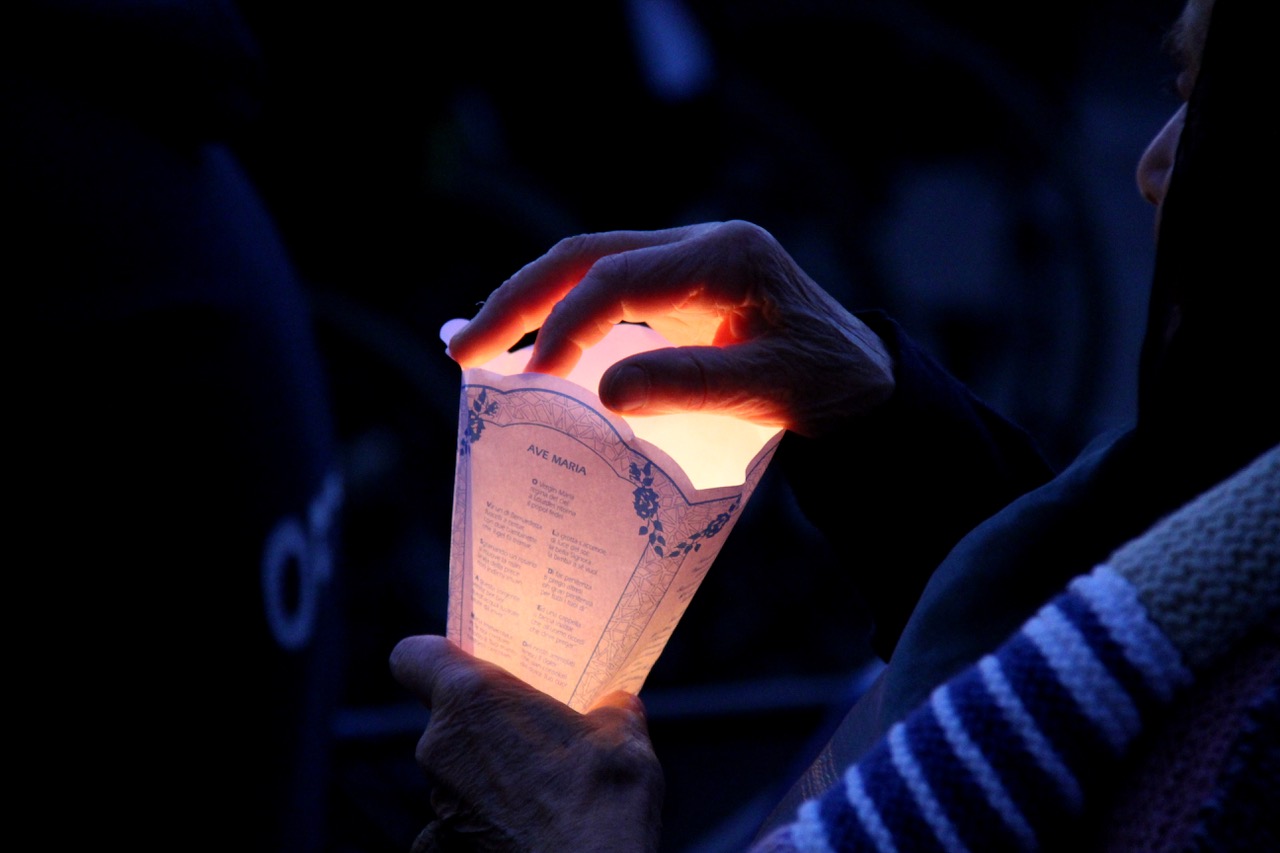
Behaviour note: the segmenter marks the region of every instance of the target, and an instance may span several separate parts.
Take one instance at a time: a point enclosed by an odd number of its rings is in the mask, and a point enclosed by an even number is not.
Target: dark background
[[[551,5],[241,2],[265,69],[262,108],[237,146],[274,216],[313,298],[317,328],[332,386],[347,478],[345,684],[333,793],[334,851],[404,851],[424,819],[425,790],[411,753],[427,716],[387,674],[386,654],[406,634],[443,631],[459,374],[436,335],[445,319],[470,316],[492,288],[565,235],[616,228],[646,228],[741,217],[767,227],[811,274],[851,308],[884,307],[996,407],[1042,436],[1046,453],[1064,462],[1090,438],[1132,417],[1137,356],[1151,269],[1151,212],[1133,186],[1133,164],[1176,103],[1162,88],[1169,72],[1159,38],[1179,6],[1170,2],[986,5],[924,0],[766,3],[701,0]],[[847,566],[837,565],[794,509],[784,484],[767,477],[644,689],[654,743],[667,771],[666,850],[706,852],[739,849],[870,674],[867,629]]]

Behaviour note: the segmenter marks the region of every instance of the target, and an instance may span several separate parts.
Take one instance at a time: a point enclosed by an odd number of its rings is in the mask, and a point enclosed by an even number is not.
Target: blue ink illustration
[[[720,513],[700,531],[694,533],[685,541],[678,544],[671,549],[670,557],[678,557],[700,550],[702,544],[701,540],[709,539],[717,535],[729,522],[732,514],[737,509],[739,504],[736,500],[726,511]]]
[[[468,422],[463,434],[460,445],[460,453],[464,455],[468,453],[470,445],[478,441],[485,427],[484,417],[492,417],[497,414],[499,408],[498,401],[488,401],[487,389],[482,389],[473,401],[468,412]]]
[[[647,536],[656,555],[678,558],[700,550],[702,541],[716,536],[728,523],[739,505],[736,500],[725,511],[721,512],[702,529],[668,550],[662,522],[658,516],[660,505],[659,494],[652,488],[654,481],[652,463],[647,461],[642,468],[634,461],[629,464],[629,478],[638,485],[633,491],[633,507],[636,514],[643,522],[638,531],[640,536]]]
[[[647,461],[642,469],[634,460],[629,465],[629,475],[632,481],[638,484],[633,493],[633,506],[638,517],[645,522],[639,529],[639,535],[648,536],[650,544],[657,555],[662,556],[665,545],[662,522],[657,516],[659,508],[659,497],[656,491],[652,489],[654,478],[652,471],[652,463]]]

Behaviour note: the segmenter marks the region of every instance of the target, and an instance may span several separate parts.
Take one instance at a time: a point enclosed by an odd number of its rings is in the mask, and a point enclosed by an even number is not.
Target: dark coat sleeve
[[[835,433],[815,440],[788,433],[778,458],[804,514],[826,537],[857,580],[875,624],[872,642],[877,653],[887,660],[914,605],[935,567],[971,528],[1021,494],[1046,482],[1054,473],[1030,435],[994,412],[903,333],[897,323],[878,311],[860,315],[887,344],[894,359],[896,386],[893,396],[882,408]]]

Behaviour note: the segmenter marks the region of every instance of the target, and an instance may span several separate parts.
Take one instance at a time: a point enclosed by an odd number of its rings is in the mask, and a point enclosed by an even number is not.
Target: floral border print
[[[485,417],[492,418],[500,410],[497,400],[489,401],[486,389],[481,389],[480,393],[475,397],[467,411],[468,421],[461,438],[459,450],[462,455],[466,455],[469,451],[471,445],[480,439],[485,426]]]
[[[638,531],[639,535],[648,537],[649,543],[658,556],[681,557],[701,549],[702,540],[712,538],[724,529],[739,506],[740,501],[734,501],[725,511],[720,513],[700,531],[695,532],[686,540],[674,546],[666,554],[666,542],[662,521],[658,516],[661,509],[659,495],[652,487],[654,480],[652,462],[646,461],[643,468],[634,461],[629,464],[629,477],[637,485],[633,492],[633,506],[636,514],[643,522]]]

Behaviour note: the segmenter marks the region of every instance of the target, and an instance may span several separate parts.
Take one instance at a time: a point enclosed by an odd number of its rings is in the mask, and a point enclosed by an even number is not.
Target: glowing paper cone
[[[625,418],[606,410],[594,391],[605,368],[627,355],[671,345],[647,327],[621,323],[587,353],[568,379],[523,371],[528,349],[502,355],[484,366],[463,371],[454,499],[447,634],[462,648],[511,672],[580,711],[611,689],[637,693],[772,458],[783,431],[724,416],[691,414]],[[447,342],[451,323],[441,333]]]

